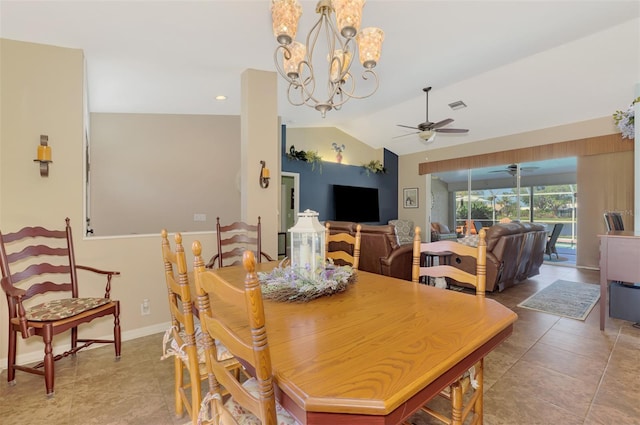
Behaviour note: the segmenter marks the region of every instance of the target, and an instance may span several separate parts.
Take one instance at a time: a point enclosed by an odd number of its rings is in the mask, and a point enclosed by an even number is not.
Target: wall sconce
[[[37,159],[34,159],[34,162],[40,162],[40,173],[41,177],[48,177],[49,169],[49,163],[52,163],[51,156],[51,148],[48,144],[48,135],[40,135],[40,146],[38,146],[37,155]]]
[[[259,179],[260,187],[265,188],[269,187],[270,172],[268,168],[266,168],[266,164],[265,161],[260,161],[261,167],[260,175]]]

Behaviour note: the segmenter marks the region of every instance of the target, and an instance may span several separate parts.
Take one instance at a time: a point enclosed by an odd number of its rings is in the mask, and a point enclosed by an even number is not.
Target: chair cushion
[[[224,405],[225,407],[232,415],[235,418],[239,425],[261,425],[261,421],[254,415],[239,404],[231,397]],[[276,410],[278,425],[295,425],[300,424],[276,401]],[[243,386],[253,395],[257,397],[259,394],[258,382],[255,378],[251,378],[243,383]]]
[[[67,298],[63,299],[58,299],[45,302],[26,309],[26,316],[27,320],[38,321],[53,321],[68,318],[109,303],[112,300],[105,298]]]
[[[409,244],[413,242],[414,234],[414,222],[410,220],[397,219],[399,220],[389,220],[387,223],[394,226],[398,245]]]
[[[160,359],[164,359],[173,355],[177,356],[188,366],[188,358],[187,354],[184,350],[184,345],[180,346],[176,338],[172,336],[175,329],[175,327],[170,327],[165,333],[163,340],[163,355]],[[198,358],[198,362],[201,370],[206,367],[206,352],[204,347],[205,335],[198,323],[195,327],[195,335]],[[226,347],[217,340],[215,341],[217,354],[219,362],[233,358],[233,356]],[[180,340],[185,341],[187,337],[187,335],[183,328],[178,332]]]

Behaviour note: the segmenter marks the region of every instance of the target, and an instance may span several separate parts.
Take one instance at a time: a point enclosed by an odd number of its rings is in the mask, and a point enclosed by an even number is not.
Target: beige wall
[[[305,150],[303,151],[311,150],[316,151],[322,157],[323,161],[332,162],[337,162],[336,157],[336,152],[332,150],[332,143],[334,142],[340,145],[344,144],[346,149],[342,153],[343,158],[341,163],[349,165],[362,165],[373,160],[378,160],[382,162],[384,153],[382,149],[375,149],[356,139],[336,128],[291,128],[287,127],[286,147],[287,151],[293,144],[296,151]]]
[[[74,229],[77,263],[121,271],[121,276],[114,278],[112,296],[121,301],[121,323],[124,340],[166,330],[169,321],[159,235],[83,239],[82,231],[84,218],[83,203],[83,52],[76,50],[0,39],[0,93],[0,230],[10,232],[35,223],[51,228],[64,228],[64,217],[70,217]],[[41,134],[47,134],[53,151],[50,175],[46,178],[40,177],[38,165],[33,162]],[[212,256],[215,250],[215,232],[183,234],[183,240],[189,264],[194,260],[189,248],[195,239],[201,240],[205,259]],[[43,345],[34,339],[27,342],[19,340],[19,362],[35,361],[42,358]],[[102,279],[93,279],[90,274],[81,273],[81,296],[100,296],[105,288]],[[112,332],[112,321],[99,320],[93,324],[80,330],[80,335],[109,336]],[[0,327],[0,368],[6,367],[7,325]],[[269,227],[276,228],[277,196],[272,195],[263,205],[270,210]],[[62,336],[55,339],[54,353],[60,353],[63,347],[69,347],[68,339]],[[140,305],[143,299],[150,299],[151,315],[140,315]],[[8,314],[6,302],[0,302],[0,316],[4,322]],[[266,245],[276,253],[276,231]],[[258,188],[257,175],[251,190],[267,192]],[[277,122],[273,122],[273,138],[277,138]],[[277,140],[268,140],[272,147],[277,145]]]
[[[215,231],[216,217],[220,217],[222,224],[240,220],[240,116],[100,113],[91,113],[90,138],[90,218],[94,236],[141,234],[157,234],[163,227],[177,231]],[[206,214],[206,221],[194,221],[194,214]],[[168,204],[166,199],[171,199],[174,204]]]

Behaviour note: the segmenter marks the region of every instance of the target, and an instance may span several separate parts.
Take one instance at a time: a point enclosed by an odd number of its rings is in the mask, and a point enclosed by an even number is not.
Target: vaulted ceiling
[[[286,87],[279,77],[279,113],[289,127],[335,126],[373,147],[385,147],[400,155],[449,145],[467,143],[606,116],[630,104],[640,83],[640,2],[631,0],[570,1],[456,1],[409,1],[369,0],[364,9],[363,26],[379,26],[386,32],[382,55],[376,70],[381,78],[379,91],[367,99],[349,101],[340,111],[330,111],[324,119],[312,108],[291,106],[286,100]],[[82,49],[86,55],[89,107],[94,112],[118,112],[239,115],[240,111],[240,74],[247,68],[274,71],[273,52],[277,44],[271,32],[270,1],[21,1],[1,0],[0,5],[0,37]],[[467,135],[438,134],[435,142],[425,147],[414,134],[397,138],[412,131],[396,124],[417,125],[425,120],[424,86],[430,86],[429,120],[454,119],[452,126],[471,129]],[[297,39],[303,41],[315,18],[315,1],[302,1],[303,15]],[[453,111],[447,104],[462,99],[469,107]],[[224,103],[213,99],[219,93],[229,97]]]

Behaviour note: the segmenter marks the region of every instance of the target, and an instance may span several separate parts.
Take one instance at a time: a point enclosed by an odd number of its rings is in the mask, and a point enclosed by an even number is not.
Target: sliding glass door
[[[576,232],[577,210],[576,161],[574,157],[560,160],[544,161],[533,163],[512,164],[501,166],[442,173],[432,175],[432,191],[436,200],[448,199],[447,208],[434,204],[438,211],[432,210],[432,221],[444,222],[450,228],[461,234],[474,234],[480,227],[487,227],[499,222],[511,221],[534,222],[546,225],[551,230],[556,222],[563,222],[564,226],[560,240],[564,239],[574,244],[577,238]],[[444,210],[448,215],[444,217]]]

